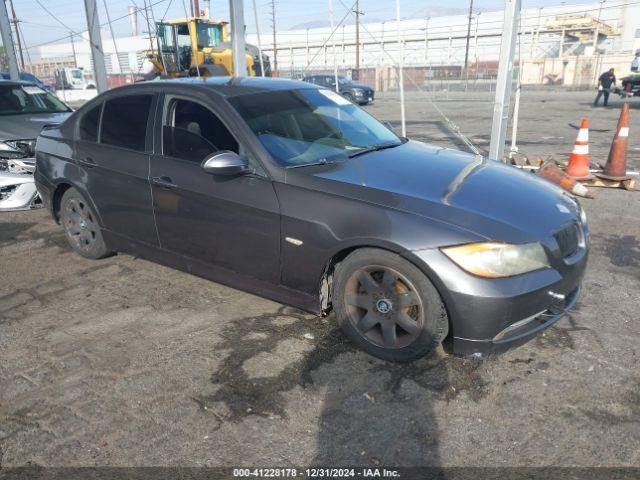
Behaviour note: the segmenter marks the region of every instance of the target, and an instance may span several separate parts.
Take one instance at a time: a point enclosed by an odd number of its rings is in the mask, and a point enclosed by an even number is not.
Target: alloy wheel
[[[65,205],[65,212],[64,227],[70,239],[74,242],[76,246],[82,250],[89,250],[95,242],[98,228],[91,211],[87,205],[81,200],[72,197]]]
[[[387,267],[377,266],[370,266],[356,270],[347,281],[345,292],[345,303],[349,319],[361,335],[377,346],[389,349],[398,349],[408,346],[418,338],[422,330],[423,324],[423,308],[422,301],[416,289],[406,277],[400,273]]]

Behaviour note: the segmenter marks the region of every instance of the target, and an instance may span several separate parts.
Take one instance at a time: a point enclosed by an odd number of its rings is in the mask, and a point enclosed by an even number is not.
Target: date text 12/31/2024
[[[382,468],[322,468],[318,467],[301,469],[293,468],[243,468],[233,469],[233,476],[237,478],[249,478],[253,477],[262,478],[351,478],[400,478],[398,470]]]

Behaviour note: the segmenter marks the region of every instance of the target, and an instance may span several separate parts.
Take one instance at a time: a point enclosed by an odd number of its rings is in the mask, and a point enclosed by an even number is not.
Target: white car
[[[22,174],[18,174],[2,172],[0,175],[0,211],[23,210],[41,207],[41,202],[32,175]]]
[[[72,112],[71,108],[55,96],[30,82],[0,81],[0,211],[15,210],[24,210],[38,207],[41,203],[34,183],[33,174],[35,170],[35,148],[36,138],[45,125],[58,124],[65,120]]]

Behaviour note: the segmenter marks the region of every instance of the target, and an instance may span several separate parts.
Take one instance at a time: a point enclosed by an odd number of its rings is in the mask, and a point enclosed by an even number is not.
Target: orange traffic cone
[[[553,162],[547,162],[542,165],[538,172],[539,175],[566,190],[576,195],[588,198],[594,198],[593,193],[586,188],[586,187],[567,175]]]
[[[573,150],[570,156],[569,163],[566,170],[567,175],[577,180],[585,180],[593,178],[593,176],[590,172],[589,167],[589,124],[587,118],[583,118],[581,123],[579,132],[576,139]]]
[[[629,106],[626,102],[623,106],[617,126],[616,133],[614,137],[607,162],[602,173],[595,174],[600,178],[618,181],[630,179],[626,172],[627,164],[627,155],[629,128]]]

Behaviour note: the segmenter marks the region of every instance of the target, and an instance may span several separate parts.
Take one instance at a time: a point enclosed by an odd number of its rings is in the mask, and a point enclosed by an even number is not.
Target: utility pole
[[[12,16],[12,22],[14,25],[15,33],[16,35],[17,47],[20,57],[21,70],[25,71],[25,63],[23,53],[21,40],[20,33],[18,26],[18,22],[13,4],[13,0],[9,0],[10,7]]]
[[[500,56],[494,105],[489,156],[492,159],[502,161],[504,153],[506,134],[509,115],[509,105],[511,96],[513,65],[518,30],[521,5],[521,0],[505,0],[504,21],[501,41]]]
[[[153,52],[155,50],[153,42],[151,26],[149,18],[149,14],[147,4],[147,0],[143,0],[144,2],[144,15],[147,25],[148,34],[149,36],[150,48]],[[158,52],[159,55],[162,59],[162,52]],[[155,31],[155,25],[153,34],[158,33],[156,32]]]
[[[594,53],[598,53],[594,51],[596,50],[599,38],[600,27],[601,23],[601,16],[603,5],[605,1],[606,0],[600,0],[600,7],[599,5],[597,20],[593,43]]]
[[[335,89],[338,94],[339,92],[338,72],[337,65],[336,48],[335,35],[332,35],[332,51],[334,71],[334,75]],[[334,32],[334,17],[333,4],[332,0],[329,0],[328,6],[329,10],[330,24],[331,32]]]
[[[78,65],[77,60],[77,56],[75,47],[74,38],[73,32],[70,32],[70,36],[69,34],[71,44],[74,61],[74,67],[78,68],[77,67]]]
[[[11,27],[7,11],[5,0],[0,0],[0,31],[4,48],[8,63],[10,79],[15,81],[19,80],[19,72],[15,49],[12,34]]]
[[[243,0],[229,0],[231,25],[232,35],[231,33],[232,47],[233,73],[235,77],[243,77],[247,76],[247,70],[245,44],[245,27],[243,7]]]
[[[117,61],[119,73],[123,74],[121,61],[120,60],[120,56],[111,20],[108,8],[107,1],[103,0],[103,4],[109,27],[113,43]]]
[[[275,4],[275,0],[271,0],[271,10],[272,22],[273,44],[273,73],[277,76],[278,69],[277,58],[277,50],[276,31],[276,27]]]
[[[404,79],[403,75],[404,61],[404,44],[403,39],[401,36],[401,25],[400,4],[400,0],[396,0],[396,15],[397,39],[399,52],[398,75],[400,97],[401,117],[401,128],[402,136],[406,138],[405,106],[404,95]]]
[[[89,38],[93,62],[96,87],[99,94],[107,90],[107,76],[102,45],[100,30],[100,25],[96,3],[96,0],[84,0],[88,29]]]
[[[469,14],[468,19],[468,25],[466,43],[465,52],[464,71],[468,80],[468,61],[470,41],[471,26],[473,13],[473,0],[470,0]]]
[[[359,78],[360,60],[360,21],[359,16],[360,18],[359,0],[356,0],[355,9],[355,17],[356,39],[355,38],[356,46],[356,60],[355,64],[356,74],[356,80],[360,79]]]
[[[192,9],[193,7],[193,13],[194,17],[199,17],[200,15],[200,13],[199,0],[193,0],[193,4]],[[230,7],[232,7],[232,1],[230,4]]]
[[[256,0],[253,0],[253,8],[254,18],[256,30],[258,51],[259,55],[259,61],[260,65],[261,75],[263,78],[265,75],[264,64],[261,44],[261,40],[259,24],[256,4]],[[307,56],[308,54],[308,28],[307,30]]]

